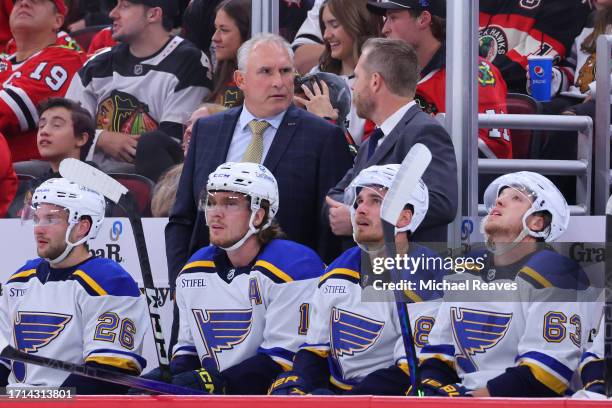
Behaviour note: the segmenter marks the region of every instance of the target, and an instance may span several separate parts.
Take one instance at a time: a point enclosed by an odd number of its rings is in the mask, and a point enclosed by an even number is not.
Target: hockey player
[[[239,163],[228,162],[219,166],[209,177],[201,202],[210,234],[211,245],[198,250],[185,265],[176,281],[176,301],[179,309],[180,323],[178,341],[174,347],[171,365],[174,384],[204,389],[216,394],[265,394],[274,378],[283,371],[291,368],[294,354],[304,341],[309,324],[310,298],[325,267],[317,254],[307,247],[290,241],[279,239],[281,232],[274,219],[279,207],[277,182],[271,172],[262,165],[247,162]]]
[[[211,68],[207,56],[189,42],[180,37],[171,34],[173,17],[176,12],[176,0],[120,0],[110,14],[113,23],[112,38],[121,44],[97,54],[89,60],[70,85],[67,97],[81,102],[96,120],[97,129],[93,147],[87,159],[96,162],[102,170],[110,172],[131,172],[135,171],[155,181],[168,167],[183,161],[181,145],[183,125],[189,115],[203,100],[211,89]]]
[[[361,171],[347,189],[346,195],[350,208],[356,246],[346,251],[329,266],[320,280],[312,302],[313,313],[306,343],[302,345],[295,358],[293,371],[280,375],[269,392],[276,395],[290,394],[295,395],[311,392],[320,393],[322,389],[329,389],[337,393],[358,394],[403,395],[410,385],[406,357],[395,300],[392,294],[386,298],[374,297],[373,292],[377,287],[376,276],[369,272],[369,265],[386,255],[380,213],[383,200],[399,169],[399,164],[371,166]],[[409,242],[409,237],[424,219],[429,203],[427,186],[421,180],[414,191],[405,197],[406,206],[397,222],[395,242],[398,254],[416,258],[439,259],[433,251]],[[416,286],[414,290],[406,290],[406,296],[413,301],[407,307],[417,351],[426,343],[439,303],[422,301],[434,299],[434,291],[422,291]],[[425,268],[401,274],[416,283],[442,277],[437,270]]]
[[[13,8],[10,17],[10,26],[16,45],[16,53],[4,58],[0,57],[0,130],[5,136],[9,144],[14,162],[39,158],[36,142],[36,131],[38,120],[36,106],[46,98],[64,96],[73,76],[83,64],[84,54],[73,49],[56,45],[56,34],[62,25],[67,11],[63,0],[17,0]]]
[[[147,363],[141,356],[143,338],[149,324],[146,306],[135,281],[120,265],[109,259],[92,257],[86,245],[86,240],[95,238],[104,220],[105,200],[102,195],[62,178],[49,179],[34,191],[31,208],[25,217],[33,220],[38,259],[31,260],[11,276],[3,288],[0,311],[0,331],[3,337],[11,340],[11,346],[22,351],[75,363],[138,375]],[[9,387],[29,386],[76,387],[77,394],[115,394],[125,392],[125,387],[66,373],[49,368],[0,359],[0,383]]]
[[[489,212],[482,225],[489,250],[481,252],[485,267],[463,274],[446,277],[457,289],[447,290],[429,338],[429,343],[422,351],[421,375],[426,393],[430,395],[458,396],[551,397],[565,395],[584,347],[595,303],[581,303],[576,301],[589,284],[585,273],[577,263],[557,253],[542,243],[554,241],[566,230],[569,220],[569,209],[564,197],[548,179],[540,174],[525,171],[504,175],[494,180],[485,191],[484,202]]]

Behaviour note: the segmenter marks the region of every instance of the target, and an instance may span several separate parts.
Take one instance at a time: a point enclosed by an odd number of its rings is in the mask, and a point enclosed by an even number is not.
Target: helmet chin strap
[[[523,218],[523,228],[519,234],[515,238],[512,242],[508,243],[504,243],[499,245],[494,244],[489,238],[489,235],[485,233],[484,228],[488,218],[488,215],[483,218],[482,220],[480,229],[484,236],[485,236],[485,240],[487,249],[495,255],[503,255],[514,249],[525,237],[529,236],[532,232],[527,228],[526,223],[526,218],[530,214],[526,213]]]
[[[351,219],[352,229],[353,230],[352,234],[354,242],[356,242],[360,249],[361,249],[369,255],[372,256],[378,255],[384,247],[384,243],[380,246],[377,248],[371,248],[367,245],[361,243],[357,240],[356,229],[357,231],[355,217],[351,215]]]
[[[65,259],[71,252],[75,247],[82,244],[87,240],[88,236],[87,235],[81,239],[74,243],[70,242],[70,238],[69,237],[73,228],[77,224],[72,222],[66,230],[65,239],[66,247],[62,253],[57,257],[53,259],[48,258],[44,258],[49,264],[54,265],[58,264],[65,260]]]
[[[237,251],[246,241],[249,238],[261,230],[267,227],[271,223],[267,223],[260,228],[255,228],[254,224],[253,224],[256,213],[256,211],[252,211],[249,221],[249,229],[241,239],[232,245],[228,247],[219,247],[228,252]]]

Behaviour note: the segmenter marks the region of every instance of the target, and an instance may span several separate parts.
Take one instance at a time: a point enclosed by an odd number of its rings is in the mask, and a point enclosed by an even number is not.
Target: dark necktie
[[[379,141],[384,135],[383,131],[380,128],[376,128],[370,135],[368,139],[368,150],[367,159],[369,160],[374,153],[378,144]]]

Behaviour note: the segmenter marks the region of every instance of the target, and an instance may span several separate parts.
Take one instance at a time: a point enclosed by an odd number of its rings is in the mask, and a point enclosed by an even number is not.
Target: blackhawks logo
[[[496,80],[489,63],[482,59],[479,61],[478,72],[478,81],[480,86],[495,86]]]
[[[499,26],[489,26],[479,31],[479,55],[489,61],[493,61],[497,55],[505,55],[508,50],[508,40],[504,31]]]
[[[439,110],[436,105],[427,101],[422,95],[416,93],[415,97],[415,101],[418,106],[426,113],[431,115],[434,116],[439,112]]]
[[[158,124],[150,115],[148,106],[141,102],[131,95],[120,91],[113,91],[109,96],[100,103],[96,117],[97,128],[110,131],[131,134],[141,134],[145,132],[154,130],[158,128]]]

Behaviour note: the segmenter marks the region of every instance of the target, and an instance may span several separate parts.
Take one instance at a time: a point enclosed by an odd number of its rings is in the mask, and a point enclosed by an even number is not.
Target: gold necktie
[[[242,158],[242,162],[248,162],[261,163],[263,155],[263,135],[265,131],[271,124],[266,121],[259,121],[253,118],[248,125],[252,133],[252,137],[251,141],[246,150]]]

